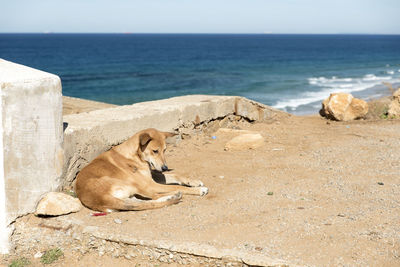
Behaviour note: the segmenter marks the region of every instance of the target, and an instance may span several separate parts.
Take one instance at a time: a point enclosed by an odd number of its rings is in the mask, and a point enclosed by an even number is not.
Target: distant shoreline
[[[138,33],[132,32],[0,32],[0,35],[5,34],[29,34],[52,35],[66,34],[89,35],[94,35],[98,34],[103,35],[159,35],[278,35],[307,36],[307,35],[314,36],[347,36],[400,36],[400,34],[396,33],[384,33],[386,34],[378,33],[172,33],[174,32],[168,33],[162,33],[140,32],[136,32]]]

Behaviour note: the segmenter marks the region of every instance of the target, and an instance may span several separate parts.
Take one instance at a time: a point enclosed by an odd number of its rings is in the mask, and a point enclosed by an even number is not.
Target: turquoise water
[[[160,99],[179,95],[194,94],[240,95],[286,111],[298,114],[314,113],[319,110],[321,101],[332,92],[350,92],[357,96],[365,99],[386,95],[390,92],[383,86],[382,82],[400,83],[400,35],[269,35],[145,34],[0,34],[0,57],[12,61],[57,74],[62,78],[64,95],[72,96],[117,104],[130,104],[143,101]]]

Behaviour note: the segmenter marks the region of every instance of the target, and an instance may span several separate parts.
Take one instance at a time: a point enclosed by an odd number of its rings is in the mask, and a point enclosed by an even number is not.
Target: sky
[[[130,32],[135,33],[282,33],[336,34],[340,33],[349,34],[353,33],[364,34],[400,34],[400,0],[225,0],[78,0],[0,0],[0,32],[27,32],[114,33]]]

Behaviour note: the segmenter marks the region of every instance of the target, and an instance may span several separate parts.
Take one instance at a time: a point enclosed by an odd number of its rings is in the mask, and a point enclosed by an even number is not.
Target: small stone
[[[384,185],[384,183],[383,182],[379,182],[376,184],[380,185]]]
[[[34,258],[41,258],[43,255],[43,253],[39,251],[38,252],[34,254]]]
[[[39,202],[36,209],[35,215],[53,216],[57,216],[77,212],[83,207],[78,199],[64,193],[58,192],[50,192],[45,194]]]
[[[168,260],[164,257],[160,257],[159,260],[161,262],[166,263],[167,261]]]
[[[261,134],[257,133],[255,134],[242,134],[235,137],[226,143],[225,148],[225,150],[237,150],[254,149],[260,147],[264,144],[264,139]]]
[[[116,249],[112,255],[113,258],[118,258],[120,255],[119,251],[117,250]]]
[[[129,257],[134,258],[138,256],[132,251],[131,250],[128,254]]]
[[[157,252],[153,252],[152,254],[153,258],[157,260],[161,257],[161,253]]]
[[[117,218],[118,219],[114,219],[114,222],[118,224],[122,224],[122,221],[121,220]]]
[[[99,256],[103,256],[105,253],[104,248],[100,248],[98,252]]]
[[[220,175],[222,176],[219,176],[220,179],[224,179],[224,176]]]

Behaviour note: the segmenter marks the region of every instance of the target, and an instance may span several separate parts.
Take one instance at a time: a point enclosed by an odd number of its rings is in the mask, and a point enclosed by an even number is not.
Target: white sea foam
[[[386,76],[378,77],[373,74],[368,74],[364,76],[362,80],[366,81],[370,81],[385,80],[389,80],[393,78],[390,76]]]
[[[309,84],[313,86],[320,87],[320,91],[313,91],[305,92],[299,95],[295,96],[295,98],[278,101],[273,107],[280,109],[289,108],[296,111],[296,108],[303,105],[307,105],[316,102],[320,102],[334,92],[337,93],[343,92],[344,93],[348,93],[362,91],[380,84],[383,82],[400,82],[400,77],[384,76],[377,76],[373,74],[367,74],[362,77],[354,78],[347,77],[339,78],[333,75],[331,78],[323,77],[313,77],[308,79]]]

